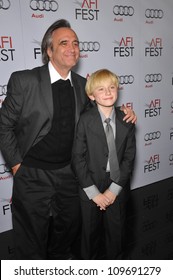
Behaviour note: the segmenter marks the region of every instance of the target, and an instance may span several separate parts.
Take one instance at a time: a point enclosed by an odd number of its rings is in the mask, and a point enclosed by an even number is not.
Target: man
[[[78,183],[71,169],[71,154],[76,125],[80,115],[85,108],[90,106],[90,102],[85,93],[85,87],[86,79],[70,70],[75,66],[79,58],[79,42],[76,34],[71,28],[68,21],[61,19],[52,24],[48,29],[45,34],[42,41],[42,52],[44,65],[30,70],[19,71],[12,74],[7,87],[7,96],[2,106],[0,114],[0,146],[5,160],[12,169],[14,177],[14,182],[12,200],[12,216],[14,232],[15,248],[15,259],[73,259],[71,250],[78,232],[80,223],[80,212],[78,194]],[[136,121],[136,116],[130,111],[130,121]]]

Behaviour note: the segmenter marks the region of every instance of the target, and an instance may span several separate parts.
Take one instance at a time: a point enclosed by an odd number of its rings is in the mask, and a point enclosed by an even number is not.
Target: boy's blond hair
[[[86,93],[88,96],[92,95],[94,90],[101,85],[102,82],[104,82],[104,80],[111,80],[112,84],[116,85],[117,89],[119,85],[119,83],[118,76],[109,70],[107,69],[101,69],[91,74],[87,80],[87,82],[85,88]]]

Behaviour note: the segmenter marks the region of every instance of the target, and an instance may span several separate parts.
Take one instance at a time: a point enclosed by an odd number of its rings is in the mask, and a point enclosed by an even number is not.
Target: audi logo
[[[50,11],[54,12],[58,10],[59,6],[57,2],[58,1],[52,0],[31,0],[30,3],[30,8],[35,11],[39,10],[40,11]]]
[[[10,8],[11,4],[10,0],[3,0],[5,1],[1,0],[0,1],[0,9],[6,10]]]
[[[162,79],[162,74],[160,73],[156,73],[158,74],[147,74],[145,77],[145,82],[147,83],[156,82],[160,82]]]
[[[170,154],[169,159],[169,161],[173,161],[173,154]]]
[[[134,8],[131,6],[123,6],[115,5],[113,8],[113,12],[116,16],[120,15],[118,16],[132,16],[134,13]]]
[[[11,170],[5,165],[7,164],[0,164],[0,174],[3,174],[7,172],[11,172]]]
[[[94,52],[94,51],[96,52],[100,50],[100,43],[96,41],[95,42],[89,41],[90,42],[85,41],[83,42],[79,42],[79,47],[80,51],[89,52]]]
[[[6,96],[7,89],[7,85],[0,85],[0,96]]]
[[[163,10],[159,9],[147,9],[146,8],[145,13],[146,18],[159,18],[159,19],[163,18],[164,13]]]
[[[159,139],[161,136],[161,132],[159,131],[155,131],[157,132],[153,132],[147,133],[145,134],[144,139],[146,142],[149,141]]]
[[[119,84],[121,85],[126,84],[132,84],[134,81],[134,76],[132,75],[126,75],[122,76],[118,76],[119,80]]]

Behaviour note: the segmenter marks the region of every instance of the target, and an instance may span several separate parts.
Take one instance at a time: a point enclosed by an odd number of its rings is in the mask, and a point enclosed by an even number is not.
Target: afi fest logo
[[[123,22],[123,19],[128,17],[132,17],[134,14],[134,7],[130,6],[126,6],[116,5],[113,7],[113,13],[115,16],[114,21]]]
[[[150,156],[150,158],[144,162],[146,162],[146,164],[144,166],[144,173],[147,173],[158,170],[160,167],[160,155],[158,154],[157,154]]]
[[[149,73],[151,74],[146,74],[145,76],[145,80],[146,84],[145,88],[149,88],[153,87],[153,84],[160,83],[162,80],[162,74],[160,73]]]
[[[9,61],[13,61],[14,59],[14,55],[15,49],[13,47],[12,37],[10,36],[0,36],[0,61],[5,61],[3,62]]]
[[[146,105],[149,108],[145,109],[145,118],[149,117],[150,118],[160,116],[162,106],[161,108],[161,100],[159,99],[153,99],[155,100],[151,100],[150,104]]]
[[[149,46],[145,48],[145,56],[148,57],[157,57],[162,55],[162,49],[163,51],[162,42],[162,38],[158,38],[159,37],[155,38],[152,38],[151,42],[147,42],[145,43]]]
[[[33,48],[35,49],[33,50],[34,52],[34,59],[37,60],[35,59],[40,59],[41,55],[41,42],[36,40],[33,41],[33,43],[38,46]]]
[[[76,8],[75,11],[75,16],[76,20],[80,19],[85,20],[92,20],[90,21],[96,20],[97,22],[99,13],[98,4],[99,0],[85,0],[83,1],[75,1],[75,5],[76,4],[81,8]]]
[[[131,109],[132,111],[133,109],[133,102],[127,102],[121,105]]]
[[[120,41],[121,42],[115,41],[115,44],[119,45],[116,47],[114,47],[114,57],[133,57],[134,52],[134,48],[133,37],[122,37]]]

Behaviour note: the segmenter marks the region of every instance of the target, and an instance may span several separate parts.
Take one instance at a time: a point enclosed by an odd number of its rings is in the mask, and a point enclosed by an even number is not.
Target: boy
[[[130,179],[132,174],[136,150],[135,131],[135,125],[131,123],[127,123],[123,122],[124,113],[119,109],[115,107],[118,93],[118,77],[113,73],[106,69],[102,69],[93,73],[88,79],[86,85],[86,92],[89,98],[96,103],[96,106],[83,114],[79,120],[76,137],[74,142],[73,157],[72,163],[81,187],[80,192],[82,215],[82,247],[81,251],[83,259],[122,259],[125,216],[125,208],[130,189]],[[113,137],[112,144],[111,142],[110,137]],[[112,158],[114,162],[112,167]]]

